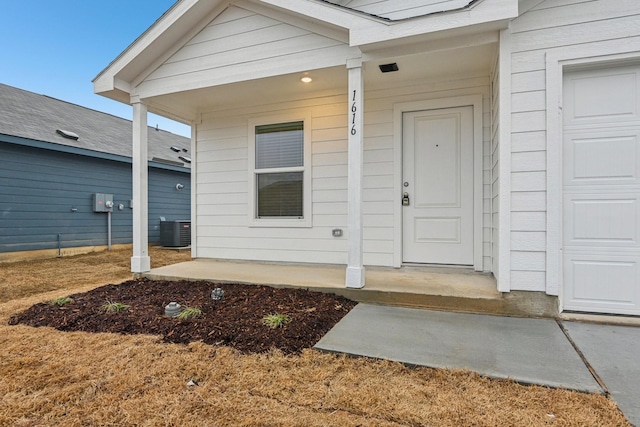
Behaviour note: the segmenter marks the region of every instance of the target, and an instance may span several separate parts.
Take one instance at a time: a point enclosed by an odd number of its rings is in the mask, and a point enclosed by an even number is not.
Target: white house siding
[[[512,210],[511,233],[511,290],[546,291],[548,285],[545,278],[546,262],[546,144],[558,144],[560,141],[546,141],[546,108],[545,55],[559,49],[575,49],[622,39],[640,38],[640,17],[637,0],[546,0],[528,10],[511,23],[512,41],[512,149],[511,204]]]
[[[198,194],[197,199],[197,211],[198,257],[212,258],[344,264],[346,260],[347,243],[346,236],[338,238],[332,236],[332,228],[346,229],[347,219],[347,151],[345,126],[347,111],[346,95],[317,97],[312,100],[275,104],[268,107],[252,107],[203,114],[202,124],[197,127]],[[312,196],[313,228],[282,228],[248,227],[249,192],[248,169],[248,117],[303,110],[312,112]]]
[[[307,100],[205,113],[197,129],[197,178],[198,182],[197,211],[197,257],[213,258],[345,264],[347,256],[347,95],[313,96]],[[476,94],[483,94],[484,162],[484,270],[491,271],[491,110],[489,76],[451,82],[425,83],[385,89],[365,90],[364,187],[364,264],[369,265],[394,266],[394,227],[401,222],[395,216],[394,172],[399,165],[394,165],[393,105],[399,103]],[[312,174],[313,228],[276,228],[248,227],[248,117],[295,110],[310,111],[312,118]],[[345,236],[337,238],[330,235],[333,228],[345,229]]]
[[[302,71],[310,69],[344,64],[351,51],[348,45],[343,41],[338,40],[340,34],[336,33],[329,37],[317,34],[303,28],[305,23],[295,26],[239,7],[231,6],[219,15],[208,25],[149,75],[138,85],[137,90],[141,96],[145,97],[184,90],[192,90],[200,88]]]

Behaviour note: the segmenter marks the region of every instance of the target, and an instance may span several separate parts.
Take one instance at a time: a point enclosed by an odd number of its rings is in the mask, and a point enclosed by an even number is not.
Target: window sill
[[[264,228],[312,228],[312,223],[310,219],[261,219],[251,218],[249,222],[249,227]]]

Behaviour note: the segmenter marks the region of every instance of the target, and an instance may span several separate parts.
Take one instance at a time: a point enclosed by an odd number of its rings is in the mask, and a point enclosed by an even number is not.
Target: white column
[[[150,258],[148,252],[148,145],[147,106],[139,100],[132,100],[133,112],[133,141],[132,162],[133,206],[133,255],[131,259],[131,270],[134,274],[150,271]]]
[[[500,31],[499,62],[499,89],[498,96],[499,114],[498,118],[499,126],[499,148],[498,155],[499,162],[498,243],[498,257],[497,290],[501,292],[510,292],[511,286],[511,178],[512,171],[511,166],[512,151],[511,153],[512,109],[511,101],[512,97],[511,90],[512,70],[511,63],[512,59],[511,30],[508,28]],[[547,280],[550,274],[547,270]],[[546,206],[551,209],[555,208]]]
[[[348,135],[348,263],[346,273],[346,288],[362,288],[365,284],[365,270],[363,266],[363,234],[362,201],[363,159],[363,106],[364,102],[363,91],[363,77],[362,62],[360,58],[347,61],[349,90],[348,97],[349,118]]]

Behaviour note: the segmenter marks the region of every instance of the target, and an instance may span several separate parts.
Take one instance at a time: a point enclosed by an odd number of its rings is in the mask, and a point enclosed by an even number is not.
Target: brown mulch
[[[298,353],[303,349],[311,347],[357,304],[341,296],[298,289],[281,289],[264,286],[185,281],[153,281],[146,279],[135,279],[119,284],[106,285],[84,293],[69,295],[73,302],[61,307],[46,303],[39,303],[10,318],[10,325],[22,324],[37,327],[49,326],[64,331],[107,332],[126,334],[143,334],[160,335],[165,342],[184,344],[199,341],[216,346],[229,346],[246,353],[263,353],[275,348],[289,354]],[[170,302],[177,302],[183,307],[198,307],[203,315],[189,320],[179,320],[164,315],[164,307]],[[276,313],[284,314],[290,317],[290,324],[274,329],[262,324],[263,317]],[[106,301],[130,305],[128,309],[117,312],[107,312],[102,308]],[[222,301],[212,301],[211,292],[216,286],[225,290]]]

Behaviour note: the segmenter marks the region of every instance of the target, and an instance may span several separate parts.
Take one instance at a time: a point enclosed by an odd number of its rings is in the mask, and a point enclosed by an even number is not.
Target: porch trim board
[[[402,266],[403,260],[402,252],[403,242],[402,182],[403,164],[403,114],[408,112],[469,106],[473,106],[473,163],[474,167],[473,176],[474,181],[473,186],[473,246],[474,250],[473,261],[473,267],[475,271],[483,271],[483,237],[482,233],[483,173],[482,165],[483,149],[483,95],[479,94],[469,95],[425,100],[394,104],[393,108],[394,120],[394,218],[394,267],[398,268]]]

